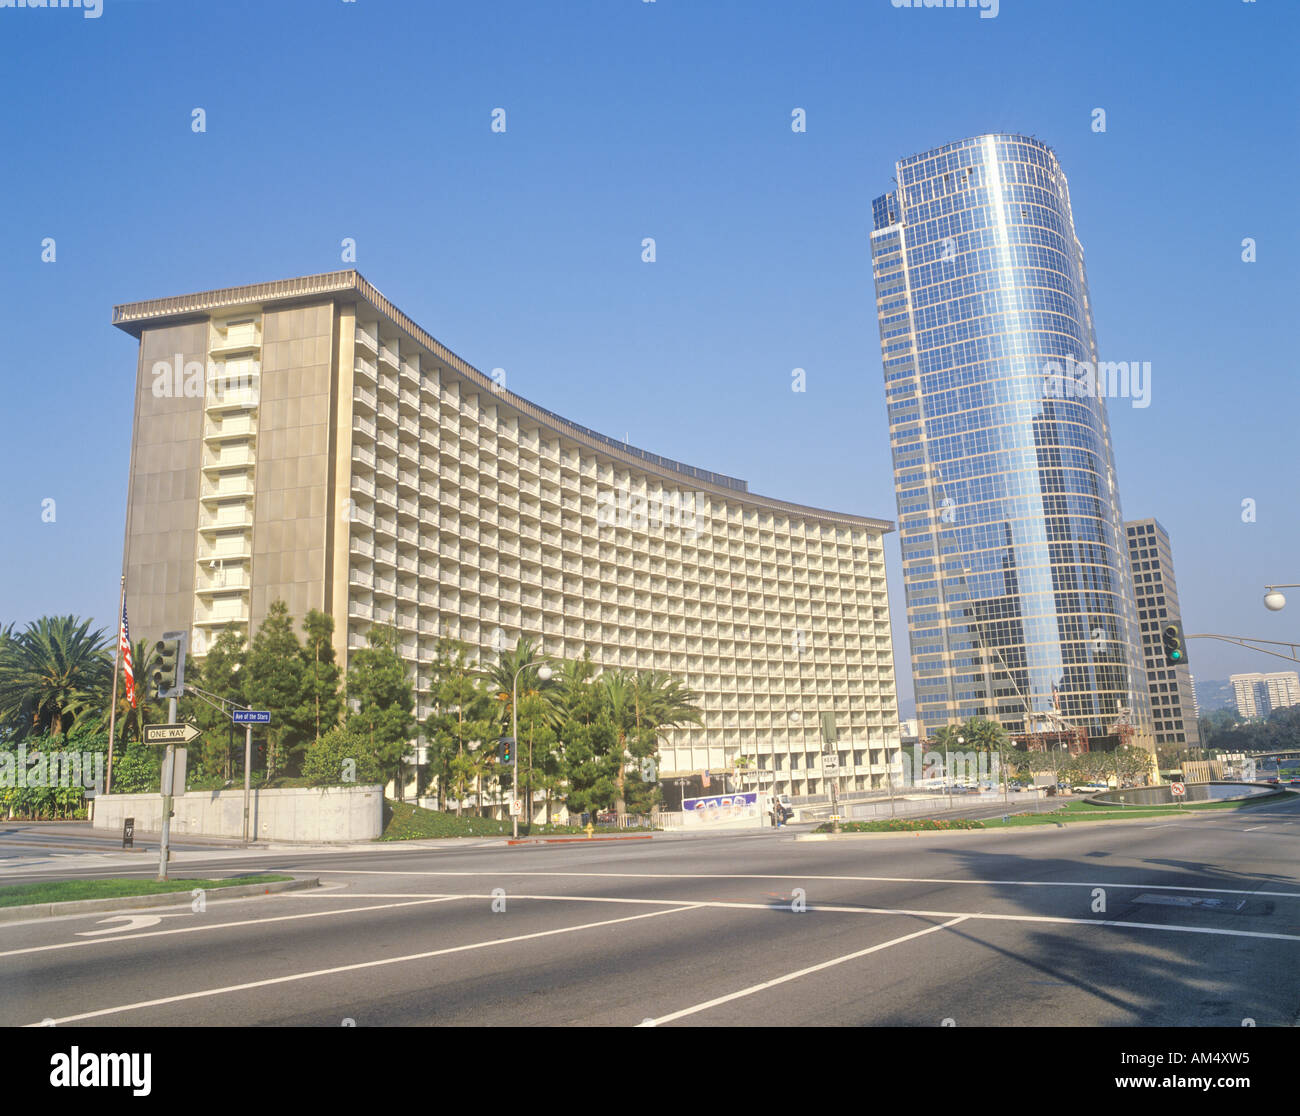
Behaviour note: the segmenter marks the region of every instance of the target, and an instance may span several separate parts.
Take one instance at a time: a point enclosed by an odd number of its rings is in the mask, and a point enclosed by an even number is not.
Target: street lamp
[[[517,685],[519,674],[532,666],[532,662],[521,665],[515,673],[512,682],[512,716],[513,760],[513,792],[517,799],[519,792],[518,769],[519,748],[518,743],[517,712]],[[539,667],[537,672],[539,680],[543,682],[550,680],[553,673],[548,665],[544,664]],[[512,809],[513,833],[514,840],[518,838],[518,826],[519,812]]]
[[[1300,588],[1300,584],[1288,584],[1278,586],[1266,585],[1267,591],[1263,599],[1265,607],[1271,611],[1279,611],[1283,609],[1287,602],[1284,594],[1279,590],[1285,588]]]

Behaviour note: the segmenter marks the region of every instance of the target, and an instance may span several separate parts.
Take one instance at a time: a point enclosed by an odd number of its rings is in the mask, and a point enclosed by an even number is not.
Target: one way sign
[[[146,725],[144,729],[143,742],[147,745],[187,744],[199,737],[200,733],[191,723],[175,724]]]

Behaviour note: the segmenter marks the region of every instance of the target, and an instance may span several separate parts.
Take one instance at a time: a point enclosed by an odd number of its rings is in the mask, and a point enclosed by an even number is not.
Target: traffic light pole
[[[167,880],[169,852],[170,820],[173,808],[172,783],[175,773],[175,746],[168,743],[163,760],[163,771],[164,781],[162,800],[162,819],[158,879]],[[169,700],[168,723],[175,724],[177,716],[177,700],[173,696]]]

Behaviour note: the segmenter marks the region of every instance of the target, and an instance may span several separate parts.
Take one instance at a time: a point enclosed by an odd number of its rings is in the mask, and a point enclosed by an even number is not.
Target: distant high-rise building
[[[1104,394],[1063,388],[1062,371],[1072,361],[1098,363],[1082,248],[1074,232],[1067,181],[1052,150],[1038,140],[1018,135],[982,135],[904,158],[896,164],[894,191],[873,200],[872,254],[894,469],[917,713],[925,732],[973,716],[990,715],[1014,733],[1071,724],[1100,737],[1126,716],[1135,742],[1154,749],[1151,715]]]
[[[1234,674],[1230,676],[1238,712],[1245,719],[1263,718],[1276,709],[1300,705],[1300,673],[1283,672]]]
[[[1163,649],[1162,628],[1170,622],[1182,622],[1169,536],[1161,524],[1153,518],[1126,522],[1128,550],[1135,591],[1155,733],[1156,745],[1200,746],[1194,684],[1187,663],[1172,668],[1166,664]]]

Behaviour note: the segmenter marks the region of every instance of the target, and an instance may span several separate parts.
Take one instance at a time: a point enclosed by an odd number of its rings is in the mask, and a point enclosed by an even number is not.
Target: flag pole
[[[118,625],[118,637],[116,641],[116,647],[110,718],[108,750],[108,768],[105,789],[105,794],[110,792],[112,780],[118,683],[121,654],[122,632],[122,617],[124,605],[125,583],[125,575],[122,574],[120,584],[120,594],[117,615]]]

